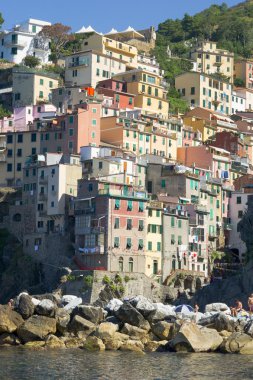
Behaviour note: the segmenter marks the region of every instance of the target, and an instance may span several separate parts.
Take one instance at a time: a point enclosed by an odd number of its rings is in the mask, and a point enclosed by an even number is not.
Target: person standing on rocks
[[[249,296],[248,301],[249,312],[251,316],[253,312],[253,293]]]

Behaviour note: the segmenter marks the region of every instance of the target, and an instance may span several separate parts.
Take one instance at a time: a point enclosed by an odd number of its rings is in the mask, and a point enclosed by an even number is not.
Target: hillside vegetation
[[[213,5],[203,11],[192,16],[185,14],[183,19],[169,19],[159,24],[157,34],[157,43],[154,52],[161,66],[165,71],[165,78],[170,83],[169,98],[173,104],[180,106],[182,111],[183,102],[174,91],[174,76],[190,69],[192,64],[188,61],[190,48],[198,40],[208,39],[217,42],[217,47],[226,49],[235,53],[235,57],[240,56],[246,58],[252,57],[253,51],[253,0],[249,0],[230,8],[224,3],[221,5]],[[168,44],[171,50],[173,59],[169,59],[167,52]]]

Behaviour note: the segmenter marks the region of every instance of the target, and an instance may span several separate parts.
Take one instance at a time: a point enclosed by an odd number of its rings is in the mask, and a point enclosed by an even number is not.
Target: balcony
[[[47,195],[43,193],[39,193],[39,201],[46,201],[47,199]]]
[[[195,205],[194,207],[197,212],[199,212],[208,214],[209,212],[206,205],[195,204]]]
[[[81,255],[88,254],[104,254],[104,246],[100,245],[102,246],[88,247],[80,247],[78,248],[79,254],[83,254]]]
[[[2,141],[1,143],[0,141],[0,150],[2,150],[6,149],[6,141]]]
[[[147,199],[147,195],[146,192],[140,191],[141,192],[135,191],[127,191],[119,189],[99,189],[98,193],[100,194],[98,195],[106,195],[120,197],[124,198],[124,197],[128,198],[132,198]]]
[[[6,155],[4,154],[0,154],[0,162],[6,162]]]
[[[79,209],[75,209],[75,210],[74,214],[77,215],[83,215],[90,214],[95,212],[95,208],[93,207],[85,207],[87,208]]]
[[[47,217],[47,212],[45,210],[41,210],[40,212],[39,210],[39,217]]]
[[[4,46],[9,48],[14,47],[16,47],[22,49],[26,47],[27,45],[27,43],[25,42],[18,42],[18,40],[14,41],[6,41],[4,42]]]
[[[122,52],[126,54],[127,55],[134,56],[136,55],[136,51],[137,49],[130,46],[126,44],[120,42],[107,40],[104,43],[106,48],[117,51],[118,52]]]
[[[89,67],[89,64],[87,62],[77,61],[75,62],[71,62],[68,64],[68,68],[81,67]]]
[[[48,177],[40,176],[39,179],[39,184],[47,184],[48,182]]]

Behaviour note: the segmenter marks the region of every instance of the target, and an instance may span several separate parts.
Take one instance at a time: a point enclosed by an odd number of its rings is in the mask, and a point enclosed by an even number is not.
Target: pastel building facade
[[[180,93],[183,99],[187,101],[191,107],[201,107],[206,108],[213,111],[218,111],[224,114],[230,115],[232,110],[231,96],[232,94],[232,86],[231,84],[214,78],[205,74],[197,72],[187,72],[176,76],[175,81],[175,87]]]
[[[226,50],[222,49],[217,49],[217,42],[205,41],[203,42],[198,42],[195,47],[191,51],[191,58],[196,64],[196,70],[201,73],[210,74],[216,74],[214,73],[222,74],[230,79],[230,83],[233,83],[234,69],[234,54]]]
[[[9,31],[2,31],[0,34],[0,58],[7,60],[16,64],[20,64],[27,55],[34,56],[40,59],[41,63],[45,64],[49,62],[50,51],[50,47],[49,40],[41,38],[38,34],[44,26],[48,26],[52,24],[51,23],[44,21],[34,19],[30,18],[25,22],[15,26]]]
[[[112,78],[116,74],[126,71],[126,66],[125,61],[106,54],[97,50],[87,50],[70,55],[65,58],[65,84],[68,86],[89,86],[95,88],[99,81]]]
[[[245,84],[245,87],[251,89],[253,88],[253,62],[252,60],[244,59],[246,60],[241,60],[234,63],[234,79],[239,78],[243,80]]]

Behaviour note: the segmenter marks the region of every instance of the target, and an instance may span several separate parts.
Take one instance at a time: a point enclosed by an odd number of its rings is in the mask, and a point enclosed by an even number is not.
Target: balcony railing
[[[131,191],[126,191],[119,189],[99,189],[99,195],[106,195],[122,197],[137,198],[143,199],[147,199],[147,195],[145,192]]]
[[[75,215],[81,215],[90,214],[95,212],[95,208],[93,207],[85,207],[87,208],[79,209],[75,209]]]

